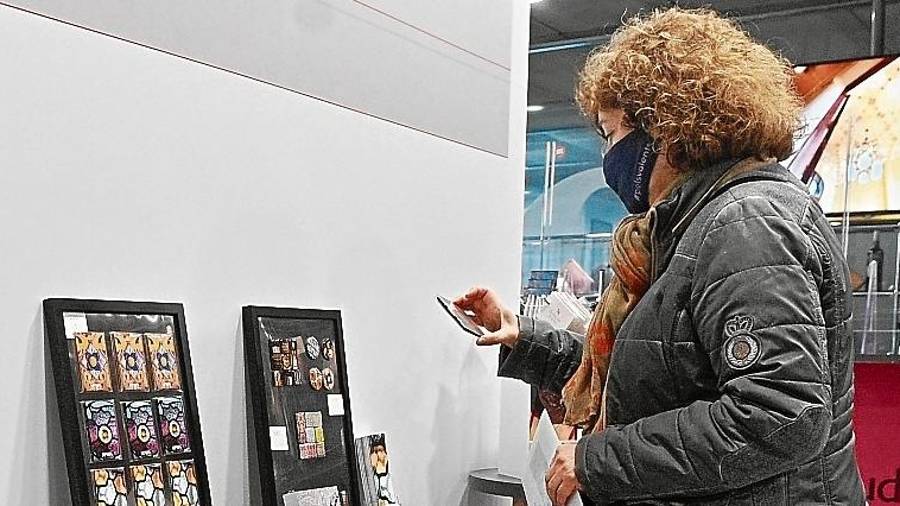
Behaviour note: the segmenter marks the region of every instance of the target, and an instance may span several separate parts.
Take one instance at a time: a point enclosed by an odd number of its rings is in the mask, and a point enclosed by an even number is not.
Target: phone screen
[[[480,326],[476,324],[471,315],[468,314],[463,310],[457,306],[448,298],[438,295],[437,298],[438,302],[457,323],[464,331],[476,336],[481,336],[485,333]]]

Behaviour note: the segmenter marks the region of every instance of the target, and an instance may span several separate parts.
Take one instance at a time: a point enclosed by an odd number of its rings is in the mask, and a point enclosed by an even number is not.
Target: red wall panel
[[[862,474],[868,501],[873,505],[900,504],[900,364],[858,363],[855,367],[855,413],[854,418],[859,466]]]

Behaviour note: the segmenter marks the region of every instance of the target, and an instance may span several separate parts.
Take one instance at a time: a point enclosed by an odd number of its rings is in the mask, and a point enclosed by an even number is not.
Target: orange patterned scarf
[[[605,417],[601,415],[603,411],[602,400],[615,336],[625,319],[637,304],[650,286],[652,213],[626,217],[615,231],[612,243],[610,263],[615,275],[608,287],[604,292],[588,327],[581,364],[573,376],[563,388],[562,397],[566,410],[564,424],[592,428],[597,433],[605,427]]]

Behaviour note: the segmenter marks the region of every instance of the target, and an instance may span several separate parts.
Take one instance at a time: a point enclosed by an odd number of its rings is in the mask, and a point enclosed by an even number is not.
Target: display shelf
[[[500,473],[498,469],[494,468],[474,470],[469,475],[469,484],[472,489],[486,494],[517,499],[525,499],[525,494],[521,479]]]

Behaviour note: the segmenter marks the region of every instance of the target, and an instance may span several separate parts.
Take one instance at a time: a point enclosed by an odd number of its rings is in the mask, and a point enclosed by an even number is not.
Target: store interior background
[[[532,4],[530,33],[527,147],[525,179],[522,284],[542,290],[534,270],[566,272],[593,277],[593,290],[599,288],[599,271],[609,274],[608,257],[612,229],[625,214],[625,209],[605,183],[602,172],[602,142],[573,105],[573,92],[578,71],[592,48],[609,41],[610,34],[620,25],[623,14],[658,6],[710,7],[728,14],[753,36],[777,50],[793,64],[799,81],[807,80],[805,91],[819,93],[814,99],[806,98],[804,117],[808,127],[797,143],[799,151],[846,85],[869,63],[848,63],[827,68],[814,64],[900,54],[900,1],[755,1],[599,2],[588,0],[543,0]],[[884,255],[882,286],[867,292],[864,287],[853,294],[855,336],[857,343],[855,426],[858,456],[869,504],[876,505],[900,502],[900,447],[886,435],[900,431],[900,367],[897,363],[900,330],[897,250],[900,225],[898,181],[900,142],[896,120],[900,105],[900,58],[894,61],[853,90],[815,168],[824,178],[823,204],[839,224],[844,205],[843,192],[848,155],[856,168],[860,159],[872,160],[883,173],[870,180],[853,179],[849,185],[849,210],[875,212],[865,217],[858,212],[848,230],[847,255],[850,268],[862,282],[876,229]],[[822,75],[836,79],[817,88],[807,86]],[[874,29],[882,19],[885,30]],[[581,269],[571,269],[573,259]],[[873,141],[863,148],[867,136]]]
[[[246,304],[342,309],[356,433],[387,432],[396,489],[405,505],[509,504],[466,491],[468,471],[492,465],[516,474],[524,456],[527,388],[495,378],[496,354],[475,348],[451,326],[434,303],[434,294],[454,295],[475,283],[491,285],[513,302],[532,268],[557,268],[573,257],[587,270],[604,264],[608,234],[625,212],[602,179],[601,143],[571,102],[575,76],[590,49],[606,41],[625,15],[672,2],[571,0],[370,1],[377,11],[350,0],[273,3],[250,12],[238,0],[138,3],[22,0],[0,2],[0,65],[10,77],[0,80],[0,287],[0,340],[7,358],[0,401],[9,411],[1,420],[0,503],[65,504],[66,485],[43,342],[40,300],[54,296],[184,302],[214,504],[247,503],[245,410],[239,309]],[[678,1],[683,6],[710,5],[737,18],[745,28],[798,64],[870,55],[871,1]],[[540,253],[547,142],[556,142],[553,223],[544,227],[544,255]],[[900,54],[900,0],[885,1],[884,53]]]
[[[527,284],[530,271],[536,269],[557,269],[574,258],[589,275],[607,266],[609,234],[626,212],[614,194],[605,184],[602,173],[602,142],[574,105],[573,93],[577,74],[587,56],[594,47],[606,43],[625,15],[643,10],[675,4],[687,7],[710,7],[733,18],[754,37],[780,52],[793,64],[803,64],[870,56],[873,1],[764,0],[682,1],[676,2],[646,1],[600,2],[593,0],[543,0],[532,4],[530,30],[527,146],[522,281]],[[883,55],[900,53],[900,2],[887,0],[884,4],[885,22]],[[547,160],[547,143],[556,142],[552,219],[549,225],[544,221],[545,167]]]

